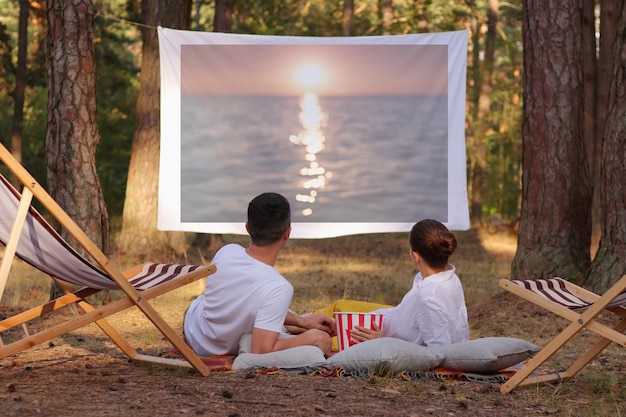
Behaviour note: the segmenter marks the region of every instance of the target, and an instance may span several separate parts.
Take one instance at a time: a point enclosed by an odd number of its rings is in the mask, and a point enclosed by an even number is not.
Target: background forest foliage
[[[356,0],[350,33],[355,36],[436,32],[469,29],[466,127],[468,184],[470,201],[479,210],[471,213],[475,222],[495,213],[512,222],[519,217],[521,181],[522,53],[522,0],[502,1],[474,0]],[[128,168],[135,124],[135,111],[139,85],[138,76],[141,63],[141,0],[92,0],[96,11],[94,41],[97,64],[97,114],[101,139],[97,155],[97,165],[109,214],[115,226],[123,210]],[[251,0],[234,2],[231,32],[267,35],[314,36],[343,36],[346,30],[343,18],[344,2],[327,0]],[[47,78],[45,62],[46,6],[44,1],[30,1],[27,60],[27,81],[22,129],[22,162],[45,185],[44,141],[47,121]],[[19,1],[0,0],[0,140],[10,148],[17,60]],[[192,30],[213,31],[215,4],[214,0],[194,0],[192,11]]]

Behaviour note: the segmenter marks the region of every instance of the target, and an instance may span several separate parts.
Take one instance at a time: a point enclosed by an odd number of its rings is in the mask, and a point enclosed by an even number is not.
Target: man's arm
[[[314,329],[310,329],[299,335],[282,339],[278,338],[278,333],[272,331],[254,328],[252,334],[251,353],[265,353],[287,349],[293,347],[308,345],[316,346],[322,350],[327,357],[331,353],[332,345],[330,335],[322,330]]]
[[[294,312],[289,310],[285,319],[285,326],[293,333],[301,333],[306,330],[313,329],[321,330],[327,333],[331,336],[336,336],[336,330],[335,323],[333,319],[321,313],[303,315],[299,315]],[[303,331],[298,331],[299,328]]]
[[[263,329],[255,328],[253,329],[250,353],[266,353],[274,351],[276,344],[278,340],[279,333]]]

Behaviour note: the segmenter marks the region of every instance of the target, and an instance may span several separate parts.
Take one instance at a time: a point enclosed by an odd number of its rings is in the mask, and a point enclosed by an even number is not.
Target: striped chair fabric
[[[584,300],[570,291],[566,286],[566,281],[561,278],[553,278],[549,279],[517,280],[510,281],[529,290],[569,309],[577,311],[582,311],[589,307],[593,301]],[[626,305],[626,292],[623,292],[610,303],[606,307],[616,307]]]

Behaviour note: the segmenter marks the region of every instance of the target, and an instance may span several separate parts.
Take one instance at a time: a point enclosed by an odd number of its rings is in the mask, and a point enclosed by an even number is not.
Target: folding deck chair
[[[507,393],[519,386],[563,380],[573,377],[612,342],[626,347],[626,279],[626,274],[601,296],[571,283],[560,278],[527,280],[500,280],[499,285],[506,290],[547,310],[572,322],[547,345],[524,365],[517,373],[501,386],[501,393]],[[600,336],[600,340],[579,357],[565,370],[544,375],[533,375],[534,372],[582,329],[586,329]],[[617,324],[611,327],[596,320],[602,312],[613,312],[618,318]]]
[[[112,341],[133,361],[161,365],[193,368],[203,376],[208,376],[210,371],[203,361],[163,319],[148,302],[148,300],[215,273],[215,265],[203,266],[145,263],[122,273],[101,251],[43,188],[10,153],[5,147],[0,144],[0,159],[22,184],[24,188],[21,195],[4,177],[0,177],[0,240],[6,246],[0,269],[0,298],[3,291],[15,255],[50,276],[67,293],[57,299],[0,321],[0,336],[5,331],[70,305],[77,305],[84,313],[66,321],[6,345],[0,344],[0,359],[52,339],[90,323],[96,323]],[[144,314],[184,357],[186,361],[140,354],[103,318],[136,305]],[[33,198],[39,201],[46,209],[75,239],[94,260],[97,266],[78,254],[46,221],[31,205]],[[126,296],[122,299],[95,308],[87,301],[86,297],[105,289],[120,290]]]

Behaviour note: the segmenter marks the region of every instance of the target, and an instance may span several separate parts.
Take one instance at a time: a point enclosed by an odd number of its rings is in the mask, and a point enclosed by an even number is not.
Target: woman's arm
[[[451,343],[450,332],[450,317],[444,301],[435,297],[423,298],[423,304],[417,315],[421,337],[424,345],[429,348],[447,345]]]

